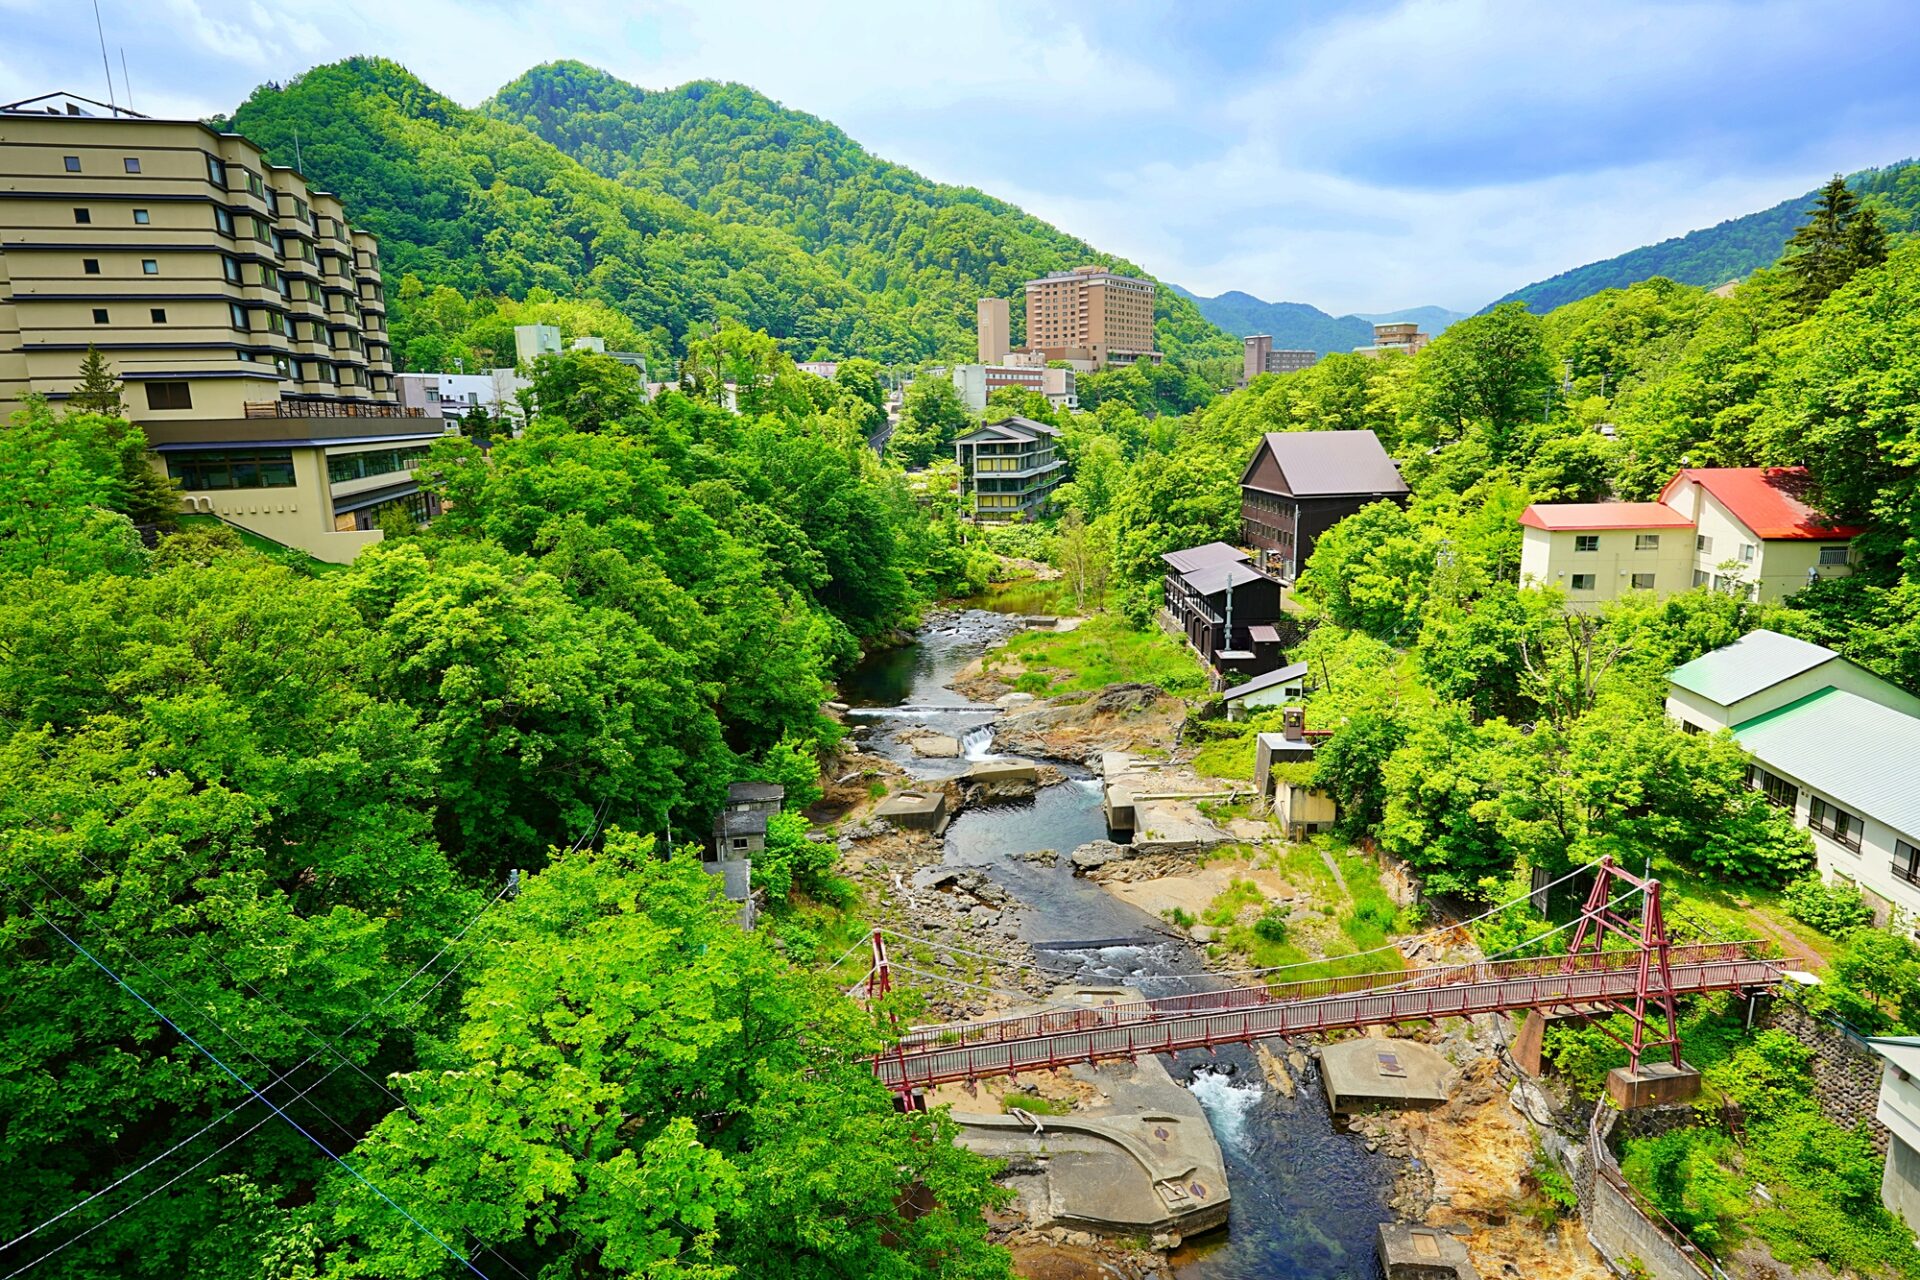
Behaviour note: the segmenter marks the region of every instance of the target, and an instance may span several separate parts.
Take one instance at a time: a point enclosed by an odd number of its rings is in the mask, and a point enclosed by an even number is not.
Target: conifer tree
[[[110,416],[122,416],[124,412],[120,381],[113,373],[106,360],[95,346],[89,344],[81,369],[81,380],[68,399],[67,405],[70,412],[95,413]]]
[[[1795,281],[1795,296],[1810,311],[1848,281],[1859,269],[1884,261],[1886,254],[1885,233],[1872,209],[1864,208],[1839,174],[1822,188],[1805,224],[1798,228],[1787,243],[1783,264]]]

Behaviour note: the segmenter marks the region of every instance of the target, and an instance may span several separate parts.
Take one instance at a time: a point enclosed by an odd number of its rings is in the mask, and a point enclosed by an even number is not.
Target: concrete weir
[[[1190,1236],[1226,1224],[1230,1199],[1223,1157],[1203,1108],[1192,1093],[1174,1080],[1156,1057],[1136,1061],[1069,1067],[1073,1079],[1098,1097],[1093,1104],[1064,1115],[1035,1115],[1016,1109],[1002,1115],[966,1109],[978,1104],[955,1086],[947,1086],[932,1100],[951,1102],[961,1144],[981,1154],[1008,1160],[1013,1170],[1004,1180],[1021,1197],[1029,1222],[1036,1227],[1060,1225],[1107,1233]],[[1055,994],[1056,1002],[1138,999],[1136,992],[1072,987]]]
[[[1423,1108],[1441,1105],[1447,1100],[1455,1071],[1443,1056],[1427,1046],[1407,1040],[1362,1036],[1324,1046],[1320,1052],[1320,1074],[1332,1112],[1353,1112],[1357,1107],[1374,1104],[1400,1108]]]

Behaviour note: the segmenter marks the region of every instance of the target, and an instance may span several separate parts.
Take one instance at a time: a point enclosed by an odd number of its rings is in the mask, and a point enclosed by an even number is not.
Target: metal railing
[[[1688,1236],[1626,1180],[1601,1130],[1601,1117],[1608,1111],[1609,1101],[1603,1098],[1598,1101],[1589,1121],[1587,1144],[1596,1179],[1603,1180],[1611,1187],[1671,1246],[1684,1262],[1692,1267],[1701,1280],[1731,1280],[1713,1258],[1693,1244]]]

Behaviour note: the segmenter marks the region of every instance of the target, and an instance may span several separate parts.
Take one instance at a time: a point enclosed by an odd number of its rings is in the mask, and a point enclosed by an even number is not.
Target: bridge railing
[[[945,1049],[1123,1027],[1194,1014],[1223,1013],[1272,1005],[1341,997],[1598,973],[1616,973],[1638,969],[1641,952],[1633,950],[1545,956],[1340,976],[1287,983],[1267,984],[1046,1012],[971,1023],[953,1023],[912,1029],[901,1039],[905,1052]],[[1669,965],[1678,968],[1755,959],[1761,944],[1754,942],[1719,942],[1673,946]],[[1657,969],[1649,977],[1658,984]]]

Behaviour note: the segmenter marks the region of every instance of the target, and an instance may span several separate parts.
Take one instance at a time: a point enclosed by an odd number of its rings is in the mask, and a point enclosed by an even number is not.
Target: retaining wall
[[[1811,1066],[1818,1105],[1824,1116],[1845,1129],[1859,1128],[1868,1135],[1878,1153],[1885,1155],[1889,1144],[1889,1131],[1876,1117],[1882,1071],[1881,1059],[1871,1048],[1844,1029],[1811,1014],[1793,1002],[1783,999],[1774,1001],[1769,1024],[1793,1035],[1815,1051]]]

